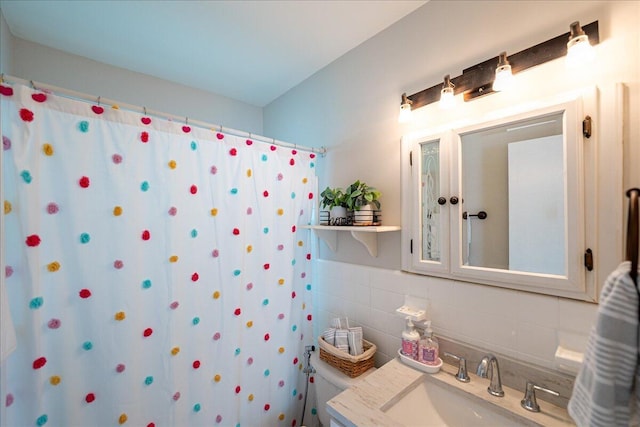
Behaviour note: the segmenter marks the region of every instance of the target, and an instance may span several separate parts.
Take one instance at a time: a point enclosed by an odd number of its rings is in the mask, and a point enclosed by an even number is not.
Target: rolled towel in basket
[[[348,318],[333,318],[331,324],[332,327],[338,329],[348,329],[349,325]]]
[[[323,332],[323,338],[327,343],[331,345],[335,345],[335,342],[336,328],[329,328]]]
[[[363,334],[362,327],[353,327],[348,329],[348,334],[349,354],[353,356],[361,355],[364,351],[363,344]]]
[[[339,350],[349,353],[349,348],[348,333],[349,331],[345,329],[337,329],[335,335],[335,342],[334,346]]]

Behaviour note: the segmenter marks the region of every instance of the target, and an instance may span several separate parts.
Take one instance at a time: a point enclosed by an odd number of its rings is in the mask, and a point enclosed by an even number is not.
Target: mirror
[[[593,223],[593,216],[587,217],[587,204],[591,202],[586,187],[593,191],[592,167],[594,142],[582,136],[582,121],[585,116],[582,97],[576,96],[556,101],[494,114],[489,120],[484,116],[467,118],[456,126],[444,124],[430,132],[425,131],[403,137],[402,150],[408,161],[402,166],[403,194],[402,263],[405,271],[521,290],[593,301],[597,286],[585,263],[585,255],[593,240],[587,245],[588,225]]]
[[[461,195],[462,202],[461,235],[461,265],[468,266],[567,276],[567,210],[565,192],[565,160],[563,130],[563,110],[552,113],[460,133]]]
[[[420,144],[421,150],[421,164],[422,220],[422,256],[424,260],[440,262],[441,258],[441,243],[440,239],[441,219],[442,210],[441,206],[437,201],[442,193],[442,189],[440,175],[440,140],[432,140]]]

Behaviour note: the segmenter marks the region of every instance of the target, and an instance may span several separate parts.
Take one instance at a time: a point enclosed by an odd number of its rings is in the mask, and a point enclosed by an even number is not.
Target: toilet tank
[[[346,389],[357,383],[377,369],[373,367],[359,376],[354,378],[350,377],[339,370],[323,361],[319,357],[319,351],[315,351],[311,356],[311,364],[316,370],[314,377],[315,390],[316,390],[318,417],[323,426],[328,427],[330,424],[330,417],[326,410],[326,402],[330,400]]]

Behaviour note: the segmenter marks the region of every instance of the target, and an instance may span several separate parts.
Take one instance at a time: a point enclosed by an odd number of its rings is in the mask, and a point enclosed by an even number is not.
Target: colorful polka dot
[[[124,311],[119,311],[121,312],[117,312],[114,316],[114,319],[117,321],[121,321],[125,319],[126,317],[126,315]]]
[[[219,299],[221,294],[220,295],[220,291],[214,291],[213,296],[212,294],[213,299]]]
[[[57,375],[54,375],[49,378],[50,385],[56,386],[59,385],[61,381],[61,377]]]
[[[92,350],[93,349],[93,345],[91,341],[87,341],[82,344],[82,348],[86,351]]]
[[[213,381],[217,383],[221,381],[221,376],[220,374],[216,374],[213,379],[215,380]]]
[[[179,257],[176,255],[172,255],[169,259],[169,260],[171,263],[175,263],[178,262]]]
[[[46,365],[47,361],[48,360],[44,357],[40,357],[36,359],[35,359],[32,364],[33,369],[36,370],[41,368]]]
[[[147,376],[144,381],[145,383],[145,385],[150,385],[152,384],[154,380],[153,376]]]
[[[79,180],[78,182],[80,187],[87,189],[90,185],[90,178],[86,176],[82,176]]]
[[[200,319],[199,317],[195,317],[192,319],[192,323],[194,326],[199,324],[200,323]]]
[[[125,371],[126,367],[124,364],[118,364],[115,369],[117,373],[121,373]]]
[[[21,172],[20,175],[24,182],[28,184],[31,183],[33,178],[32,177],[29,171],[25,170]]]
[[[53,145],[46,143],[44,145],[43,143],[42,149],[43,153],[47,156],[52,156],[54,153]]]
[[[38,309],[44,304],[44,302],[43,297],[34,297],[29,303],[29,308],[33,310]]]
[[[48,421],[48,416],[45,414],[44,414],[37,418],[36,423],[37,426],[41,426],[45,425]]]
[[[151,280],[147,279],[142,282],[142,288],[145,289],[149,289],[152,285],[152,284]]]
[[[174,356],[178,354],[180,352],[180,348],[178,347],[173,347],[171,350],[171,354]]]
[[[113,215],[116,216],[120,216],[122,214],[123,210],[121,206],[115,206],[113,209]]]
[[[146,192],[149,190],[150,186],[149,182],[147,181],[143,181],[140,186],[141,191]]]
[[[91,239],[89,234],[87,233],[82,233],[80,236],[80,241],[82,244],[86,244],[89,243],[90,239]]]
[[[54,318],[52,318],[47,324],[48,328],[52,329],[56,329],[60,328],[61,324],[61,323],[60,319]]]
[[[169,168],[173,170],[174,169],[176,169],[177,165],[176,161],[174,160],[170,160],[168,163]]]
[[[6,215],[10,213],[11,213],[12,209],[12,205],[9,201],[5,200],[4,203],[4,214]]]
[[[191,141],[190,146],[190,147],[192,151],[196,151],[197,149],[197,143],[195,141]]]
[[[216,208],[212,208],[210,212],[211,214],[211,216],[217,216],[218,212],[218,209]]]
[[[194,413],[195,412],[199,412],[201,409],[201,405],[198,403],[196,403],[193,408]]]
[[[118,423],[121,425],[126,423],[128,419],[127,415],[124,413],[120,415],[118,419]]]

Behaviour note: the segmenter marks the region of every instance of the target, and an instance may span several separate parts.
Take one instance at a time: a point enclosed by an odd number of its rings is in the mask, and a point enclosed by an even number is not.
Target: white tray
[[[411,367],[423,372],[432,374],[437,373],[440,369],[443,363],[442,359],[438,358],[438,365],[428,365],[424,364],[402,354],[401,349],[399,349],[398,352],[401,362]]]

